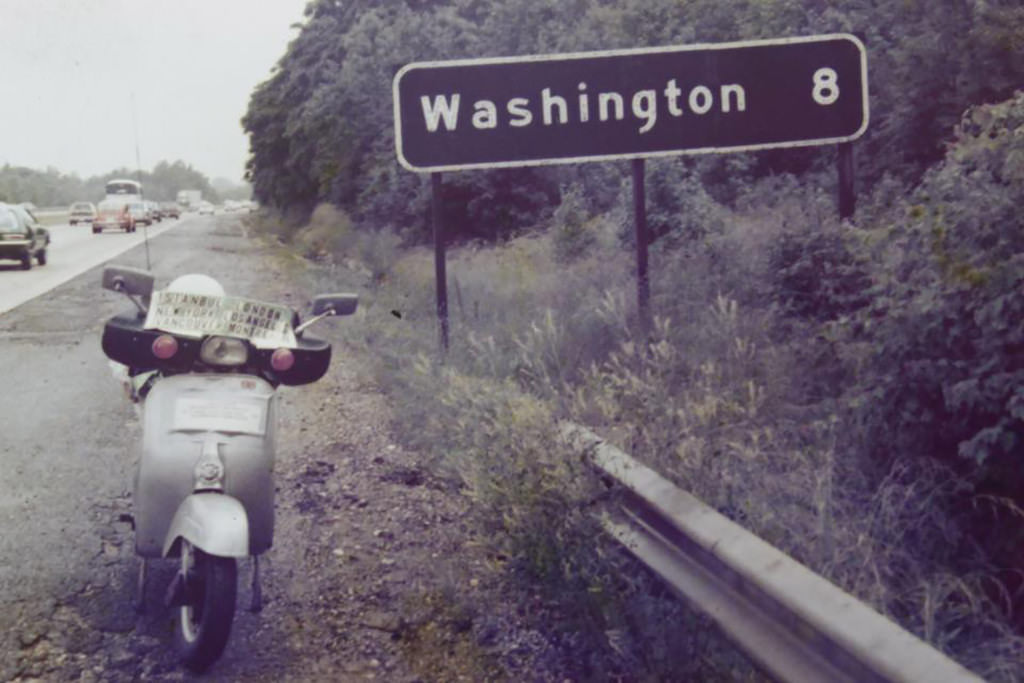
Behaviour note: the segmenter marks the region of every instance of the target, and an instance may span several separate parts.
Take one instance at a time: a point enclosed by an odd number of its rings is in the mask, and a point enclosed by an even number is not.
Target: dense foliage
[[[945,161],[929,171],[906,207],[906,215],[890,223],[872,226],[865,238],[874,242],[872,302],[855,321],[861,327],[856,337],[871,344],[870,362],[860,379],[876,411],[887,418],[888,448],[915,451],[952,461],[959,456],[984,475],[986,486],[1019,497],[1024,478],[1024,208],[1024,91],[1000,104],[973,108],[964,115]]]
[[[412,61],[559,52],[782,37],[840,31],[860,34],[868,45],[872,125],[858,148],[860,185],[867,190],[888,173],[904,183],[916,181],[927,166],[942,157],[942,141],[967,105],[1006,98],[1024,79],[1024,9],[1011,0],[954,0],[881,3],[859,0],[824,3],[817,0],[746,0],[724,3],[713,0],[572,0],[541,5],[527,0],[315,0],[308,5],[306,22],[273,73],[253,94],[243,124],[252,144],[248,172],[258,201],[307,216],[318,202],[328,201],[345,209],[362,229],[390,226],[422,236],[426,233],[428,187],[419,177],[400,168],[394,157],[390,80],[401,66]],[[446,177],[449,205],[460,210],[448,220],[463,237],[506,237],[549,215],[562,184],[579,181],[589,203],[608,201],[607,183],[599,172],[563,168],[457,174]],[[829,155],[816,149],[675,162],[705,182],[716,199],[730,201],[752,180],[779,172],[800,172],[829,167]]]
[[[152,171],[134,171],[124,168],[117,169],[103,175],[83,179],[73,174],[65,174],[53,168],[42,171],[7,165],[0,168],[0,201],[20,203],[30,202],[40,207],[66,206],[75,201],[86,201],[97,202],[104,197],[104,185],[109,179],[126,178],[140,180],[146,197],[158,201],[175,200],[178,191],[184,189],[200,189],[205,197],[218,202],[219,194],[206,176],[181,160],[172,162],[159,161]]]
[[[1024,221],[1024,60],[1024,8],[1011,1],[736,0],[570,0],[542,7],[526,0],[394,0],[370,3],[320,0],[309,4],[306,24],[271,77],[255,91],[244,121],[253,148],[249,171],[258,200],[295,214],[272,229],[314,257],[366,268],[366,338],[401,417],[394,429],[447,467],[477,501],[487,539],[510,566],[547,585],[564,607],[589,625],[592,651],[624,621],[663,624],[645,589],[627,587],[628,603],[602,602],[620,578],[578,512],[588,496],[551,427],[565,417],[591,426],[699,497],[991,680],[1024,680],[1024,554]],[[653,326],[638,335],[633,269],[630,183],[624,163],[445,174],[445,216],[464,243],[448,260],[453,347],[443,363],[434,363],[433,268],[428,250],[406,248],[429,233],[429,185],[394,161],[390,77],[405,63],[418,60],[574,51],[831,33],[857,32],[868,46],[872,120],[867,135],[855,144],[860,204],[852,223],[836,217],[834,151],[821,148],[647,162]],[[678,663],[656,647],[616,644],[614,657],[651,657],[626,669],[655,681]]]

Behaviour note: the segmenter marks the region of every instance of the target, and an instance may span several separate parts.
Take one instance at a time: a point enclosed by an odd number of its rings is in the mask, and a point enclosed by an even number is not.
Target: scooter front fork
[[[263,607],[262,590],[259,567],[259,556],[252,556],[251,594],[250,611],[255,613],[261,611]],[[145,596],[148,573],[148,559],[140,558],[137,580],[135,604],[136,613],[145,614]],[[180,579],[177,575],[168,590],[168,594],[164,600],[169,604],[175,604],[179,602],[182,588]]]

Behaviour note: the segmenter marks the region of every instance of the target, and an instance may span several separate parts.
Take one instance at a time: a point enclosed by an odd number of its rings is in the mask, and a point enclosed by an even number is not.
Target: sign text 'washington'
[[[574,162],[687,153],[718,152],[845,142],[861,136],[868,124],[866,56],[863,44],[853,35],[835,34],[788,39],[554,55],[412,63],[400,69],[393,81],[396,145],[399,162],[412,171],[429,171]]]

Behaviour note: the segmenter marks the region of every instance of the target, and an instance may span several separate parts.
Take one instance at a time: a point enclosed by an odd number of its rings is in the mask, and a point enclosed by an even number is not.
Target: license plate
[[[265,404],[251,401],[228,401],[223,399],[195,397],[179,397],[175,403],[173,429],[184,431],[194,430],[203,431],[214,431],[263,435],[265,431]]]

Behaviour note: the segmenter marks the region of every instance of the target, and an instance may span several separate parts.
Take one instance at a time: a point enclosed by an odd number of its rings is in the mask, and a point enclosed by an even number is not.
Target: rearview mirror
[[[150,272],[140,269],[124,266],[109,266],[104,268],[102,283],[103,288],[136,296],[147,297],[152,293],[154,284],[154,277]]]
[[[348,315],[352,314],[356,311],[358,303],[358,295],[349,293],[339,293],[335,294],[329,294],[319,295],[314,298],[312,302],[312,315],[321,315],[333,309],[335,315]]]

